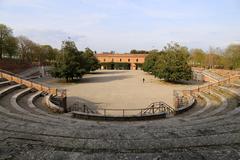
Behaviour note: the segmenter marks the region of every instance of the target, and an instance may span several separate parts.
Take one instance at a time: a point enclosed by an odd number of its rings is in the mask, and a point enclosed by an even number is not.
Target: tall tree
[[[91,48],[86,48],[83,54],[83,58],[85,59],[84,63],[85,61],[84,65],[86,66],[84,66],[87,72],[93,71],[98,69],[100,67],[99,62],[95,55],[95,52],[90,49]]]
[[[4,55],[5,55],[10,58],[14,57],[12,56],[17,56],[18,48],[18,39],[12,36],[10,38],[9,36],[6,40],[5,47],[5,51],[6,51]]]
[[[234,69],[240,68],[240,44],[231,44],[233,45],[229,45],[226,49],[224,53],[225,63],[225,65],[227,68]]]
[[[32,63],[35,59],[37,57],[36,54],[39,50],[39,49],[36,43],[35,43],[26,37],[22,36],[20,36],[18,37],[19,47],[19,55],[22,60],[27,62],[31,62]]]
[[[42,57],[41,63],[49,63],[53,62],[56,58],[58,54],[59,51],[58,50],[53,48],[49,45],[42,45],[40,46],[41,48],[41,54],[40,52],[39,56]]]
[[[145,63],[143,65],[143,70],[146,72],[153,73],[154,75],[155,70],[156,62],[159,56],[159,54],[160,54],[162,53],[157,51],[154,51],[150,52],[150,54],[146,56],[145,61]]]
[[[210,48],[207,55],[206,56],[205,60],[205,64],[207,67],[208,68],[223,68],[223,55],[222,57],[223,51],[219,48],[214,48],[210,47]]]
[[[204,67],[205,63],[206,53],[201,49],[193,49],[189,52],[191,53],[190,58],[190,64],[194,66],[203,67]]]
[[[14,38],[12,33],[12,29],[3,24],[0,24],[0,59],[2,59],[4,54],[7,55],[12,56],[16,51],[16,42]]]
[[[176,43],[174,44],[169,44],[165,47],[161,53],[161,54],[152,55],[152,58],[146,58],[145,63],[144,61],[144,66],[149,63],[151,67],[150,68],[152,69],[148,70],[157,77],[161,79],[163,79],[167,81],[189,80],[190,79],[192,74],[191,72],[191,68],[188,64],[189,53],[187,48],[185,47],[180,46],[180,45]]]
[[[74,42],[72,41],[63,41],[62,45],[61,52],[57,59],[53,71],[52,69],[52,74],[54,77],[61,78],[65,78],[67,82],[68,81],[70,77],[73,81],[74,78],[81,78],[86,72],[85,68],[84,67],[84,60],[82,55],[83,53],[78,51],[78,50]]]

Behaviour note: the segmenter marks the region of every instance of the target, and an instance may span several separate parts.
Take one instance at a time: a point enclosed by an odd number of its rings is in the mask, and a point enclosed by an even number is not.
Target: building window
[[[104,59],[104,63],[106,60],[107,59]]]
[[[136,59],[136,62],[138,62],[138,59]]]
[[[120,63],[122,60],[123,59],[120,59]]]
[[[130,59],[128,59],[128,62],[130,62]]]
[[[112,62],[114,62],[114,59],[112,57]]]

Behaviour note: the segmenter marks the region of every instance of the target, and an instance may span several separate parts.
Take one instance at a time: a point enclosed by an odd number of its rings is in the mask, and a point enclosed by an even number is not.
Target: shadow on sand
[[[88,77],[84,77],[81,79],[74,81],[72,82],[77,83],[102,83],[109,82],[117,80],[122,80],[127,79],[133,77],[131,76],[123,75],[120,75],[116,76],[104,76]]]
[[[91,72],[88,74],[94,74],[92,75],[97,74],[118,74],[125,73],[130,70],[112,70],[104,71],[106,70],[102,71],[104,70],[100,71],[101,72],[97,71]]]
[[[83,110],[84,105],[85,106],[92,110],[93,111],[97,111],[98,107],[97,104],[91,101],[78,97],[74,96],[71,96],[66,99],[68,99],[67,102],[67,106],[69,107],[67,107],[69,111],[74,110],[76,111]]]
[[[185,85],[202,85],[206,82],[201,81],[189,80],[188,81],[184,80],[181,80],[177,81],[166,81],[166,82],[174,84],[179,84],[182,85],[180,84]]]

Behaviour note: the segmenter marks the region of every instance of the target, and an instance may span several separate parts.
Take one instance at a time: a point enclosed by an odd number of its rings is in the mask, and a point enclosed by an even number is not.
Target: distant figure
[[[143,77],[143,82],[144,84],[145,80]]]

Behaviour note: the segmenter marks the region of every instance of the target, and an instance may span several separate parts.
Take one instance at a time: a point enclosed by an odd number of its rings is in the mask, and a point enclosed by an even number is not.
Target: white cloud
[[[68,38],[69,37],[77,43],[75,44],[80,44],[84,43],[84,41],[88,38],[84,35],[78,34],[76,34],[65,32],[58,30],[47,30],[29,29],[23,29],[21,30],[17,30],[15,31],[15,35],[18,36],[23,35],[40,44],[49,44],[57,48],[59,48],[61,47],[61,43],[63,40],[67,40]]]

